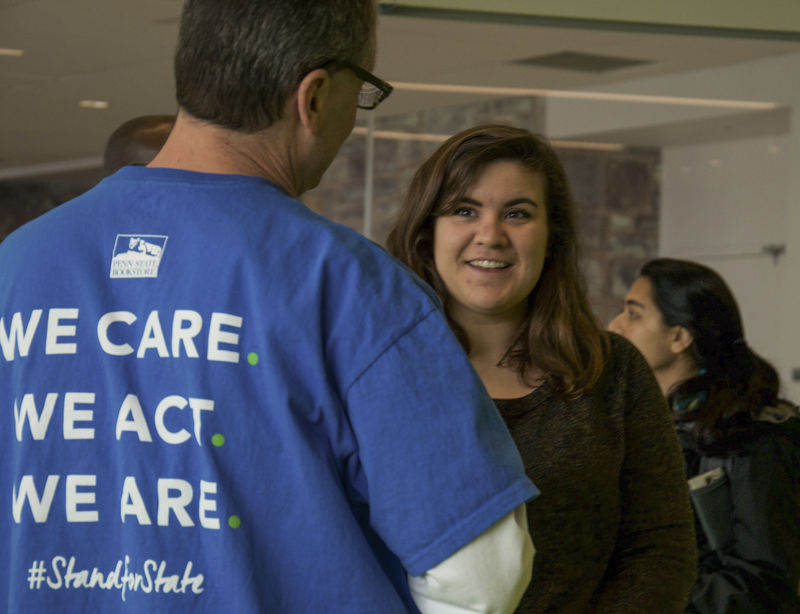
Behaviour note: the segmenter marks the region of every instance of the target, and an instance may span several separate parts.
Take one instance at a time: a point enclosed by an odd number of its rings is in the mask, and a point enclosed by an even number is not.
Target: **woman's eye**
[[[532,217],[530,213],[526,210],[522,209],[512,209],[506,212],[506,218],[517,219],[528,219]]]
[[[640,315],[632,311],[629,311],[628,314],[629,319],[637,319],[639,316]]]
[[[461,206],[456,208],[452,213],[452,215],[457,216],[470,216],[474,215],[474,208]]]

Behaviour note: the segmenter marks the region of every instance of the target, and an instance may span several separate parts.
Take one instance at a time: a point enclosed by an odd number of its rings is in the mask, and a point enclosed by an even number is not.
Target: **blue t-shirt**
[[[447,326],[429,289],[379,248],[356,233],[319,217],[261,178],[127,167],[85,194],[20,229],[0,244],[0,393],[4,404],[0,472],[5,503],[0,540],[0,606],[11,612],[400,612],[414,610],[404,574],[418,575],[442,561],[520,503],[536,495],[505,427]]]

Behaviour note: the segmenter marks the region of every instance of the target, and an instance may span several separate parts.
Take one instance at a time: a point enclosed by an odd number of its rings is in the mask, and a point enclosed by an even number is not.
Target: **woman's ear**
[[[677,325],[673,327],[672,338],[670,344],[670,350],[675,354],[680,354],[690,348],[694,341],[692,333],[686,328],[683,326]]]

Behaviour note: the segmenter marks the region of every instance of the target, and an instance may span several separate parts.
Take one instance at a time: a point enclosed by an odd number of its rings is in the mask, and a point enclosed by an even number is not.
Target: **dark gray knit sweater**
[[[539,488],[542,495],[528,504],[528,517],[536,551],[533,578],[517,612],[528,613],[677,614],[683,612],[696,572],[696,551],[693,522],[680,447],[667,405],[646,362],[627,340],[611,333],[609,357],[602,377],[589,393],[575,400],[561,400],[550,394],[546,385],[519,399],[495,400],[519,448],[529,476]]]

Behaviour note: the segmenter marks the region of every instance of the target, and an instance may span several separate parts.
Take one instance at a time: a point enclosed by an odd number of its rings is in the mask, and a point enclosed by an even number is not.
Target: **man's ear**
[[[677,325],[673,327],[672,338],[670,344],[670,350],[675,354],[680,354],[689,349],[694,341],[693,336],[689,330],[683,326]]]
[[[321,121],[321,115],[326,109],[331,86],[331,76],[325,69],[316,69],[305,76],[298,85],[296,92],[296,106],[299,120],[302,126],[313,134],[318,132]]]

